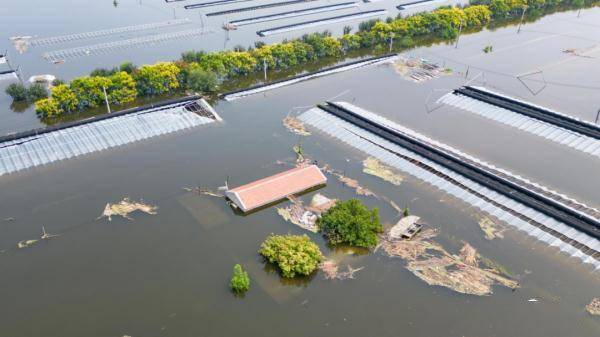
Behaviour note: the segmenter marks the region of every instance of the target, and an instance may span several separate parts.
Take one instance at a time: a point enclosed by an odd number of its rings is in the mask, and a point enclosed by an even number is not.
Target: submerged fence
[[[219,11],[217,12],[207,13],[206,16],[217,16],[235,13],[242,12],[257,10],[276,7],[286,6],[303,3],[316,1],[318,0],[291,0],[289,1],[277,2],[260,5],[239,8],[228,10]]]
[[[241,26],[263,22],[273,21],[277,20],[308,15],[319,13],[334,11],[345,9],[358,7],[358,4],[355,2],[348,2],[342,3],[315,7],[299,10],[284,12],[273,14],[242,19],[230,21],[229,23],[237,26]]]
[[[397,9],[402,10],[428,5],[437,3],[446,2],[449,0],[421,0],[419,1],[410,2],[402,4],[401,4],[397,6]]]
[[[386,55],[368,58],[350,62],[323,69],[319,71],[300,75],[290,78],[265,84],[262,84],[248,88],[222,94],[220,97],[228,101],[230,101],[255,94],[271,90],[293,84],[303,81],[336,73],[358,68],[370,66],[394,61],[398,57],[397,54],[386,54]]]
[[[92,55],[103,54],[116,50],[140,46],[157,44],[179,39],[183,39],[215,32],[214,30],[201,28],[154,35],[147,36],[98,44],[87,46],[51,51],[42,55],[48,62],[56,62],[68,59]]]
[[[212,1],[208,2],[186,5],[183,7],[188,10],[190,9],[194,9],[207,7],[223,5],[246,2],[254,1],[256,0],[220,0],[216,1]]]
[[[57,126],[34,130],[6,136],[0,138],[0,176],[42,165],[91,153],[104,150],[149,138],[217,121],[221,118],[199,97],[193,96],[152,105],[136,108]]]
[[[321,19],[309,21],[301,23],[288,25],[266,29],[266,30],[257,31],[257,34],[261,36],[267,36],[286,32],[324,25],[343,22],[380,16],[387,14],[387,10],[380,9],[382,10],[375,10],[343,15]]]
[[[139,31],[155,29],[174,26],[184,25],[192,22],[186,18],[184,19],[178,19],[160,22],[151,23],[121,27],[107,29],[95,31],[78,33],[51,37],[33,39],[28,43],[32,46],[36,46],[51,45],[70,42],[78,40],[90,39],[107,36]]]
[[[404,146],[354,123],[330,112],[326,106],[309,110],[299,117],[302,121],[386,163],[434,186],[468,203],[495,218],[519,229],[540,240],[600,269],[600,242],[597,238],[598,230],[581,219],[597,223],[600,219],[598,211],[503,170],[494,167],[377,115],[347,103],[333,103],[333,109],[337,108],[343,110],[343,115],[349,111],[360,118],[364,118],[363,122],[375,128],[379,125],[395,133],[402,134],[406,141]],[[515,189],[509,194],[500,187],[449,168],[447,160],[463,160],[498,177],[499,181],[505,179],[510,184],[519,184],[527,193]],[[570,209],[570,215],[565,218],[565,211],[557,220],[558,208],[549,206],[552,202],[561,204],[563,209]],[[445,152],[448,157],[441,161],[435,160],[430,155],[438,151]],[[579,221],[587,225],[585,232],[572,226]],[[516,196],[524,197],[517,201]],[[570,220],[566,224],[563,219]]]
[[[438,102],[462,109],[481,116],[539,136],[600,158],[600,127],[596,125],[541,107],[522,101],[492,92],[486,89],[475,87],[464,87],[441,97]]]

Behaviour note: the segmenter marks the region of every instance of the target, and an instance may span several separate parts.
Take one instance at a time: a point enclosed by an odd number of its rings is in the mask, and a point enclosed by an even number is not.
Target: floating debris
[[[32,246],[41,240],[46,240],[51,238],[60,236],[61,235],[51,234],[47,233],[44,226],[42,226],[42,233],[40,237],[40,239],[36,239],[24,240],[18,242],[17,245],[18,248],[27,248]]]
[[[442,246],[431,239],[438,233],[432,229],[424,231],[412,240],[399,240],[388,237],[384,239],[381,245],[384,250],[389,256],[402,258],[408,262],[406,268],[429,285],[436,285],[446,287],[460,293],[482,296],[492,294],[492,285],[499,284],[514,289],[518,287],[518,283],[502,275],[496,269],[486,269],[479,267],[479,255],[475,249],[467,243],[462,247],[458,256],[448,253]]]
[[[211,196],[221,198],[225,197],[224,194],[219,193],[212,190],[208,188],[200,187],[191,188],[189,187],[183,187],[182,189],[187,192],[193,192],[198,194],[203,195]]]
[[[492,240],[496,238],[504,238],[503,232],[506,231],[506,228],[501,226],[493,221],[487,217],[482,217],[478,222],[479,226],[484,233],[487,240]]]
[[[145,213],[150,214],[156,214],[157,207],[140,202],[134,202],[126,197],[118,203],[113,204],[107,203],[103,212],[101,216],[97,218],[108,217],[108,221],[112,221],[112,216],[118,215],[130,220],[134,220],[128,216],[129,214],[138,210]]]
[[[401,184],[404,178],[400,175],[395,173],[392,169],[377,159],[373,157],[369,157],[363,161],[363,171],[364,173],[378,177],[397,186]]]
[[[452,69],[441,67],[438,65],[421,58],[403,57],[399,57],[395,64],[395,69],[397,73],[401,75],[404,79],[419,83],[434,79],[444,75],[448,75],[452,73]]]
[[[3,221],[8,222],[16,221],[15,220],[15,218],[13,217],[6,217],[8,218],[4,218]]]
[[[335,170],[328,165],[325,165],[322,169],[324,172],[334,176],[342,183],[348,187],[355,189],[357,195],[377,197],[375,193],[366,188],[361,186],[358,181],[345,176],[341,173]]]
[[[10,40],[13,45],[18,52],[22,54],[26,52],[28,48],[29,44],[29,40],[33,37],[31,36],[13,36],[15,37],[10,37]]]
[[[322,262],[319,267],[324,273],[326,279],[337,279],[341,280],[348,279],[353,279],[355,273],[365,268],[364,267],[354,268],[347,264],[347,271],[340,271],[338,263],[334,260],[329,259]]]
[[[286,221],[288,221],[304,229],[317,233],[319,229],[316,223],[320,215],[327,210],[334,206],[337,201],[336,199],[330,199],[320,194],[316,194],[311,201],[310,206],[306,207],[303,205],[302,201],[294,197],[287,197],[291,201],[291,205],[287,207],[277,208],[277,213]]]
[[[593,56],[585,54],[585,53],[573,48],[568,48],[570,49],[565,49],[561,52],[575,56],[586,58],[594,58]]]
[[[17,243],[17,247],[21,249],[22,248],[26,248],[30,247],[35,244],[35,243],[39,241],[38,239],[32,239],[30,240],[24,240],[20,241]]]
[[[600,298],[594,298],[586,307],[587,312],[591,314],[592,315],[596,315],[600,316]]]
[[[419,223],[420,217],[411,215],[409,215],[400,219],[397,224],[392,227],[388,232],[388,236],[393,239],[400,239],[405,238],[409,239],[411,238],[422,229],[423,225]]]
[[[301,136],[307,136],[311,135],[311,133],[305,129],[304,123],[297,118],[292,116],[288,116],[283,119],[283,126],[291,132]]]
[[[49,74],[44,74],[42,75],[35,75],[30,77],[28,81],[31,83],[38,83],[43,84],[48,86],[52,85],[53,82],[56,78],[56,76]]]

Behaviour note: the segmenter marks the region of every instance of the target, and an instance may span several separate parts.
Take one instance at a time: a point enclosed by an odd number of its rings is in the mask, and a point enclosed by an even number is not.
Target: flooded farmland
[[[599,158],[524,131],[436,101],[445,94],[465,84],[483,86],[593,123],[598,109],[600,44],[599,8],[554,14],[523,26],[519,34],[515,26],[461,36],[458,45],[437,45],[406,51],[404,56],[437,64],[450,72],[417,83],[398,70],[398,64],[384,64],[325,76],[228,102],[221,100],[212,104],[224,122],[207,124],[0,177],[0,300],[0,336],[253,336],[599,336],[600,320],[585,310],[600,293],[600,276],[592,267],[498,220],[407,173],[384,165],[316,128],[292,120],[323,101],[346,101],[598,209],[600,205]],[[397,223],[405,206],[425,224],[423,241],[435,249],[426,252],[428,260],[440,258],[451,262],[443,266],[457,275],[485,273],[476,290],[453,289],[450,282],[429,282],[432,269],[387,253],[385,247],[368,251],[347,247],[330,247],[321,235],[306,230],[282,218],[276,209],[293,205],[289,200],[242,217],[219,197],[197,191],[216,191],[226,183],[234,187],[274,174],[295,165],[299,145],[303,156],[331,169],[326,186],[297,197],[307,206],[316,194],[339,200],[358,198],[370,207],[378,207],[385,230]],[[336,278],[323,271],[291,281],[283,278],[257,252],[262,241],[270,234],[307,234],[341,270],[355,271],[350,278]],[[222,30],[205,39],[208,48],[189,41],[173,48],[145,47],[111,55],[93,56],[54,66],[40,59],[38,50],[16,57],[29,74],[52,72],[68,79],[100,66],[109,67],[127,60],[143,63],[175,58],[181,51],[192,48],[223,49]],[[71,12],[74,21],[62,28],[49,24],[49,19],[66,6],[64,1],[38,13],[39,26],[17,24],[18,13],[27,13],[27,6],[19,1],[7,5],[14,28],[1,33],[3,42],[10,36],[42,33],[46,36],[97,29],[81,7]],[[97,4],[105,27],[160,21],[173,12],[163,1],[140,1]],[[9,108],[10,99],[1,93],[0,129],[2,134],[34,128],[41,125],[31,108],[18,113]],[[251,290],[242,297],[234,297],[227,286],[234,263],[242,264],[251,277]],[[232,32],[228,48],[237,43],[254,41],[254,30]],[[109,14],[113,11],[130,11],[132,22],[124,23]],[[466,271],[454,270],[462,264],[472,264]],[[487,267],[497,270],[499,275],[486,274]],[[487,45],[494,45],[491,53],[481,52]],[[398,4],[383,2],[390,11]],[[219,29],[219,18],[210,21]],[[353,178],[363,190],[350,183]]]

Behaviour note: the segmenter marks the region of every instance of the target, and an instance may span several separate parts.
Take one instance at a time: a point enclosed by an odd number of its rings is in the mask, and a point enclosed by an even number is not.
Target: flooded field
[[[0,336],[232,336],[236,335],[263,336],[599,336],[600,319],[586,312],[586,306],[600,295],[600,276],[590,267],[502,223],[490,223],[485,214],[403,172],[391,171],[366,155],[307,125],[304,130],[289,119],[326,100],[346,101],[379,114],[437,140],[600,209],[599,158],[456,108],[436,104],[437,98],[469,81],[592,122],[598,110],[600,39],[600,9],[555,14],[523,27],[518,35],[514,26],[462,36],[458,45],[441,45],[409,51],[406,56],[430,61],[450,71],[417,83],[399,65],[387,64],[340,73],[228,102],[219,100],[214,107],[225,122],[198,126],[192,129],[0,177],[0,300]],[[385,229],[399,221],[399,208],[407,207],[436,235],[425,240],[453,264],[478,259],[468,272],[472,276],[487,262],[503,272],[502,278],[487,274],[478,290],[456,291],[445,285],[428,285],[428,270],[387,253],[385,247],[370,251],[328,247],[322,236],[282,219],[276,208],[292,206],[289,200],[246,216],[237,215],[221,198],[197,193],[198,189],[216,190],[226,182],[233,187],[282,171],[294,164],[299,143],[305,156],[340,173],[328,176],[327,186],[299,197],[307,205],[317,193],[332,199],[358,198],[371,207],[378,207]],[[261,242],[270,234],[307,234],[340,269],[353,271],[352,278],[338,279],[322,271],[295,281],[284,280],[257,253]],[[173,11],[162,1],[141,1],[95,4],[97,12],[81,8],[73,9],[71,27],[60,27],[49,22],[60,6],[56,5],[38,13],[44,36],[98,29],[89,17],[105,17],[103,28],[166,20]],[[30,74],[51,72],[66,78],[81,74],[99,66],[109,67],[126,60],[142,63],[177,57],[181,51],[195,47],[192,39],[178,46],[129,49],[123,54],[95,56],[56,66],[41,61],[38,50],[17,57]],[[11,112],[7,96],[1,93],[0,130],[5,133],[39,126],[33,111]],[[251,290],[242,298],[233,296],[227,286],[233,264],[240,263],[249,271]],[[0,37],[42,33],[16,22],[28,9],[17,2],[8,4],[12,28]],[[223,49],[223,30],[206,40],[207,49]],[[231,33],[231,45],[254,39],[239,31]],[[376,196],[358,190],[338,175],[356,180]],[[133,13],[127,23],[109,13]],[[481,51],[486,45],[494,45],[492,54]],[[210,19],[213,26],[222,24],[219,17]],[[384,8],[394,8],[392,2],[382,2]],[[188,14],[178,6],[177,17]]]

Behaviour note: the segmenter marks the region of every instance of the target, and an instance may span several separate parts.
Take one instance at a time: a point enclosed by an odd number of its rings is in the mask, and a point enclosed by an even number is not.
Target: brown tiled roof
[[[245,212],[268,204],[319,185],[325,184],[327,179],[316,165],[310,165],[308,166],[299,167],[283,172],[279,173],[227,191],[226,194],[237,206]]]

